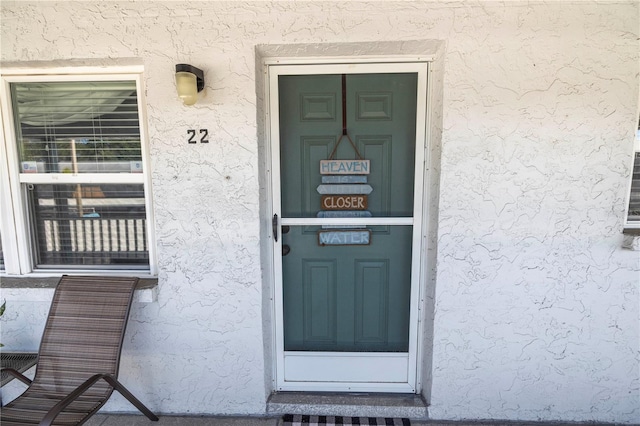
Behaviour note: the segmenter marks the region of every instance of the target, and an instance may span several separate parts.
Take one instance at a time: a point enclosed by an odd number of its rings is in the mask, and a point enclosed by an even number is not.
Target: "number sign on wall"
[[[209,143],[208,134],[208,129],[188,129],[187,132],[188,137],[187,142],[190,144],[194,144],[199,142],[202,143]]]

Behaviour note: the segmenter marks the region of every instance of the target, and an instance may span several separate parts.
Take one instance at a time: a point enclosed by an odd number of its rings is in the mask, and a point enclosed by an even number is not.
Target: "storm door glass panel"
[[[284,299],[284,308],[286,315],[284,327],[285,351],[376,352],[408,352],[411,255],[411,226],[392,226],[388,232],[372,235],[371,245],[318,247],[317,234],[319,227],[292,226],[289,232],[283,235],[283,243],[291,249],[283,259]]]
[[[368,209],[374,217],[410,217],[413,213],[414,164],[415,154],[415,123],[417,75],[412,73],[399,74],[347,75],[345,84],[347,131],[363,159],[370,160],[370,172],[367,176],[367,184],[373,188],[368,195]],[[283,217],[316,217],[321,205],[321,195],[317,188],[322,182],[319,166],[321,160],[328,159],[340,139],[340,144],[334,154],[334,159],[356,159],[357,155],[346,138],[339,139],[343,131],[342,88],[341,75],[296,76],[279,76],[280,97],[281,137],[281,192]]]
[[[385,74],[312,75],[279,76],[281,208],[283,225],[290,218],[315,218],[321,224],[285,226],[282,231],[283,256],[282,261],[283,281],[284,351],[370,352],[408,352],[413,226],[363,223],[340,226],[321,223],[323,219],[337,217],[363,219],[412,217],[414,196],[417,74],[413,73]],[[349,168],[351,159],[369,161],[368,173],[358,174],[336,169],[329,173],[320,170],[320,162],[327,159],[345,160],[344,167]],[[346,133],[352,141],[340,136]]]

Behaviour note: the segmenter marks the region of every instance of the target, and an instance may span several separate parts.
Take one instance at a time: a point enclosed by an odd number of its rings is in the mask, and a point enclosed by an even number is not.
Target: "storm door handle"
[[[276,242],[278,241],[278,218],[277,214],[274,214],[272,221],[272,229],[275,243]]]

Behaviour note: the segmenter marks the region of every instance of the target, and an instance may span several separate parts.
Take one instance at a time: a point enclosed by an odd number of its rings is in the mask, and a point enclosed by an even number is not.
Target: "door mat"
[[[356,417],[338,416],[297,415],[287,414],[283,416],[282,426],[330,426],[334,425],[351,426],[410,426],[410,420],[406,418]]]

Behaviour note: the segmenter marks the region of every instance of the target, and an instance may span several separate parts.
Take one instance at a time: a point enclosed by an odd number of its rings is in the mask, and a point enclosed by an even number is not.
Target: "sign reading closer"
[[[325,195],[321,197],[322,210],[366,210],[368,207],[368,200],[367,195]]]
[[[320,171],[321,175],[342,175],[346,174],[351,175],[368,175],[370,172],[370,160],[320,160]]]

